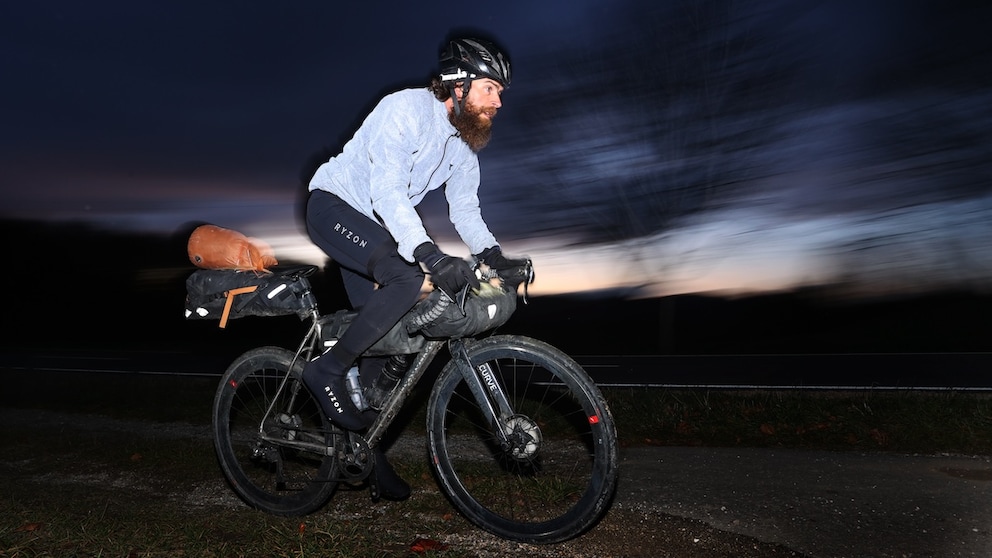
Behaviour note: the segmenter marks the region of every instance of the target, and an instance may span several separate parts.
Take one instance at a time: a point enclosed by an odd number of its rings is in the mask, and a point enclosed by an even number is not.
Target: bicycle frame
[[[514,413],[502,387],[495,381],[487,363],[480,365],[478,371],[472,366],[465,347],[466,340],[460,339],[446,340],[429,340],[415,357],[400,381],[393,389],[383,404],[378,416],[363,437],[369,450],[375,448],[442,347],[447,343],[453,360],[459,363],[459,368],[471,392],[482,410],[486,412],[492,430],[504,447],[510,445],[506,434],[499,424]],[[290,376],[288,374],[282,381],[273,400],[259,425],[259,438],[264,441],[324,455],[333,455],[333,446],[272,436],[265,433],[264,425],[270,418],[279,395],[285,390]],[[311,317],[312,324],[297,350],[290,366],[291,371],[301,359],[308,361],[317,350],[320,337],[320,316],[315,310]],[[293,394],[293,402],[297,394]]]
[[[375,447],[381,439],[388,427],[397,415],[408,397],[444,344],[444,341],[432,340],[427,343],[416,356],[401,380],[393,389],[384,403],[378,416],[371,426],[365,438],[371,448]]]

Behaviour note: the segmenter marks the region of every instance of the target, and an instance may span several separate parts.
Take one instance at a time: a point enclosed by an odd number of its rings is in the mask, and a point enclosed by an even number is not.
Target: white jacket
[[[480,173],[478,157],[458,135],[457,131],[449,121],[446,105],[426,89],[406,89],[388,95],[379,102],[339,154],[321,165],[310,182],[309,190],[320,189],[334,194],[363,214],[386,228],[397,242],[399,254],[408,261],[414,262],[413,251],[421,243],[431,241],[415,208],[429,192],[443,186],[449,207],[449,217],[457,232],[473,255],[498,243],[481,216],[478,195]]]

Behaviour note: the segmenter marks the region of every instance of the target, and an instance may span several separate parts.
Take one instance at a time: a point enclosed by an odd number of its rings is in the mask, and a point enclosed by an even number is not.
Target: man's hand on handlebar
[[[437,289],[441,290],[451,301],[456,302],[459,294],[467,286],[477,290],[480,285],[480,281],[468,263],[463,259],[449,256],[440,251],[433,243],[426,242],[418,246],[414,252],[414,256],[417,260],[425,265],[431,274],[431,281]]]
[[[474,256],[477,260],[496,272],[504,283],[514,290],[521,284],[528,285],[534,281],[535,276],[531,260],[527,258],[508,258],[503,255],[500,246],[493,246]]]

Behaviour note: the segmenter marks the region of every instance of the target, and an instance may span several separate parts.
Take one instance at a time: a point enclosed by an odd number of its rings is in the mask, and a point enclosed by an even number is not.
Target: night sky
[[[495,124],[493,143],[482,153],[484,214],[508,254],[531,254],[539,270],[535,293],[626,287],[653,293],[760,290],[839,281],[858,289],[891,292],[957,284],[988,289],[992,279],[992,44],[987,28],[992,9],[975,2],[601,1],[471,3],[331,2],[77,2],[53,1],[6,3],[0,10],[0,217],[53,221],[82,221],[110,229],[173,232],[192,221],[207,221],[263,238],[284,258],[322,260],[320,253],[305,238],[298,220],[305,182],[316,163],[338,149],[381,95],[398,88],[425,85],[436,68],[437,51],[452,30],[481,31],[505,44],[513,61],[514,79]],[[429,230],[447,251],[467,256],[448,224],[439,192],[421,207]]]

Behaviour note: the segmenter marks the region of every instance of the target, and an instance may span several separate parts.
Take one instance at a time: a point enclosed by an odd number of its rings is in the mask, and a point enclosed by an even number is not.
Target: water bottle
[[[367,393],[367,405],[376,410],[381,410],[381,407],[392,390],[397,384],[400,378],[405,374],[407,366],[407,359],[405,355],[392,355],[384,366],[382,371],[378,377],[374,380]]]
[[[347,389],[353,403],[360,411],[369,408],[363,396],[359,375],[359,370],[357,366],[354,366],[347,371],[346,380]]]

